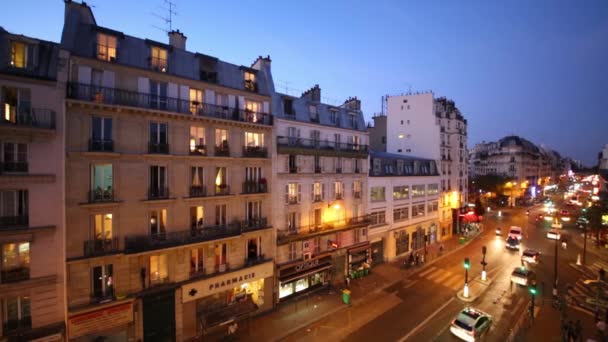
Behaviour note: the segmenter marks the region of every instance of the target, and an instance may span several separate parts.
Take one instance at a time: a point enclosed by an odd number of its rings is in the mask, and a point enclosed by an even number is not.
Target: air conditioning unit
[[[312,253],[308,252],[309,253],[304,253],[303,256],[303,260],[310,260],[312,256]]]

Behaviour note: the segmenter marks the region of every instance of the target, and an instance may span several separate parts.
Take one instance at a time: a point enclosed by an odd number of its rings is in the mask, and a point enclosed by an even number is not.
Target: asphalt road
[[[508,229],[512,224],[523,228],[522,249],[531,248],[541,251],[541,263],[537,265],[525,265],[537,273],[539,294],[535,301],[550,300],[554,276],[555,241],[547,238],[546,233],[550,228],[550,223],[542,220],[537,222],[535,218],[542,208],[537,206],[532,208],[530,215],[526,215],[524,209],[507,210],[500,218],[494,213],[485,216],[484,233],[469,245],[380,293],[374,300],[366,317],[352,317],[350,310],[345,314],[331,316],[291,335],[286,340],[297,341],[458,341],[449,331],[450,322],[463,307],[471,306],[486,312],[492,316],[492,324],[485,341],[504,341],[517,318],[525,314],[530,296],[527,288],[515,285],[511,286],[510,275],[514,268],[522,266],[520,252],[507,250],[504,245]],[[579,285],[592,274],[593,268],[602,262],[591,254],[586,255],[589,269],[575,266],[577,254],[583,252],[571,243],[565,251],[558,245],[558,290],[565,294],[567,284],[582,292]],[[472,304],[457,299],[456,294],[464,285],[463,258],[470,257],[469,284],[481,274],[481,250],[484,245],[488,248],[486,257],[488,276],[492,281]],[[563,230],[566,235],[579,234],[572,220],[569,224],[564,224]],[[502,234],[496,237],[494,229],[498,226],[502,227]],[[572,302],[571,307],[578,310],[586,310]],[[583,285],[589,295],[595,290]],[[559,321],[554,326],[559,328]],[[586,309],[589,315],[594,314]]]

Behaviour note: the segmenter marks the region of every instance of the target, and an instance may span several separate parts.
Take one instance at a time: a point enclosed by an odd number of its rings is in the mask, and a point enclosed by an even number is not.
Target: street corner
[[[474,301],[477,299],[478,295],[477,295],[470,293],[465,298],[464,294],[464,290],[459,290],[457,293],[456,297],[461,301],[469,303]]]

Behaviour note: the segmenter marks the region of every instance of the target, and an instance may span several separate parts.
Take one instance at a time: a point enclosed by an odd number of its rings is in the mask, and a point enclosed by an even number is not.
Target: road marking
[[[411,287],[416,284],[419,280],[413,280],[415,281],[411,281],[404,285],[403,288],[403,289],[407,289],[407,288]]]
[[[452,273],[446,271],[446,272],[436,279],[435,278],[435,282],[440,283],[442,282],[452,275]]]
[[[413,335],[421,328],[426,324],[435,316],[455,300],[455,297],[453,297],[445,303],[430,315],[422,322],[419,324],[406,335],[399,340],[399,342],[401,342],[405,341]]]
[[[454,274],[453,276],[449,278],[450,279],[441,284],[442,285],[453,289],[456,290],[464,286],[464,277],[458,274]]]
[[[434,272],[425,278],[432,281],[434,281],[438,278],[442,276],[446,273],[452,274],[450,272],[443,270],[439,269],[435,272]]]
[[[431,266],[429,269],[422,272],[418,274],[419,276],[423,277],[427,274],[433,272],[436,268],[435,266]]]

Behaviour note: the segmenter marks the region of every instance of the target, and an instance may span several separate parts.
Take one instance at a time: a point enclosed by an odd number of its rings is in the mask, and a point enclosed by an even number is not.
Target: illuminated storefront
[[[279,285],[279,301],[284,300],[295,295],[321,287],[329,283],[330,279],[330,270],[332,267],[332,259],[331,255],[327,255],[303,261],[282,266],[278,269]]]
[[[356,246],[354,246],[348,250],[348,268],[347,272],[349,276],[353,279],[359,278],[368,274],[371,263],[371,244],[367,241]]]

